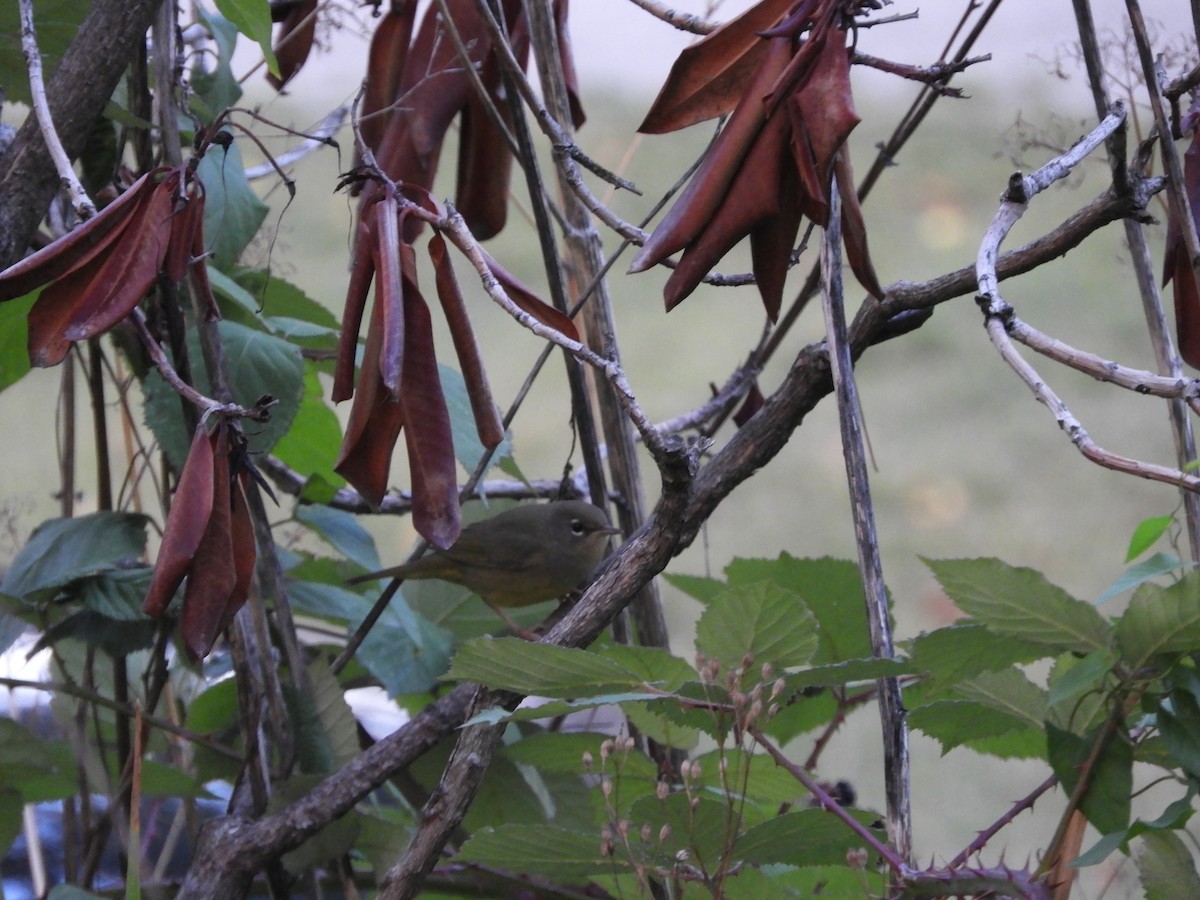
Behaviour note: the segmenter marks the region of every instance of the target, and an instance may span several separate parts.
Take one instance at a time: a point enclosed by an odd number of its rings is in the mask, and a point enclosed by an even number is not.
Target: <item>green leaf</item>
[[[784,680],[787,693],[813,687],[837,686],[866,681],[872,681],[882,678],[892,678],[915,673],[920,671],[911,661],[903,659],[865,659],[863,660],[849,660],[829,665],[813,667],[785,676]]]
[[[1107,646],[1108,626],[1103,617],[1090,605],[1074,598],[1048,581],[1037,570],[1010,566],[996,559],[925,561],[951,600],[964,612],[980,621],[996,633],[1007,634],[1064,650],[1087,653]]]
[[[630,822],[649,822],[653,834],[657,835],[664,824],[670,826],[670,832],[660,844],[655,836],[649,846],[642,845],[646,856],[662,865],[671,866],[680,852],[685,851],[692,862],[714,865],[735,837],[738,825],[732,808],[724,799],[718,800],[705,796],[697,796],[690,800],[687,794],[678,790],[660,801],[655,795],[644,796],[632,804],[629,815]]]
[[[1179,835],[1164,830],[1144,834],[1142,850],[1135,856],[1145,900],[1186,900],[1200,896],[1200,876],[1197,872],[1191,851]]]
[[[1174,521],[1174,515],[1165,515],[1145,519],[1137,525],[1131,537],[1125,560],[1128,563],[1148,549],[1168,530]]]
[[[744,658],[751,657],[754,670],[768,663],[777,670],[806,664],[811,660],[818,646],[816,619],[798,594],[767,580],[753,584],[731,587],[710,602],[697,624],[696,646],[707,658],[719,660],[725,670],[741,666]]]
[[[278,77],[280,73],[271,42],[271,13],[267,0],[215,0],[215,4],[220,13],[236,26],[238,30],[260,46],[270,72]]]
[[[515,763],[532,766],[546,771],[578,775],[607,771],[619,770],[622,779],[629,777],[654,780],[657,770],[655,764],[637,750],[613,755],[608,761],[602,761],[601,746],[611,735],[600,733],[576,732],[537,732],[503,747],[502,753]],[[590,770],[584,767],[583,757],[586,752],[592,755],[592,765]]]
[[[777,560],[734,559],[725,569],[730,586],[747,585],[766,579],[787,590],[799,594],[819,624],[819,649],[810,661],[820,664],[871,657],[872,653],[866,619],[863,588],[857,565],[851,561],[831,558],[801,559],[783,552]]]
[[[205,198],[203,230],[206,246],[212,253],[212,267],[228,271],[236,265],[243,251],[257,233],[269,210],[249,186],[238,145],[232,142],[227,148],[211,144],[196,170],[196,176],[204,186]]]
[[[353,514],[327,506],[304,504],[296,506],[295,518],[312,530],[334,549],[366,570],[378,570],[381,566],[374,539]]]
[[[628,868],[628,862],[619,856],[608,858],[601,857],[599,835],[595,832],[578,832],[547,825],[526,824],[522,825],[504,825],[476,833],[464,844],[455,858],[459,862],[476,864],[487,867],[564,879]]]
[[[498,689],[550,697],[578,697],[642,687],[643,680],[618,663],[597,654],[583,650],[530,642],[517,638],[478,638],[465,643],[455,656],[445,680],[478,682]]]
[[[494,725],[509,721],[522,722],[561,717],[577,712],[617,704],[644,702],[662,699],[657,693],[629,691],[618,693],[596,695],[575,700],[554,700],[541,704],[519,708],[511,712],[500,708],[490,708],[479,712],[465,723],[463,727],[479,724]]]
[[[647,684],[652,684],[663,690],[674,690],[687,681],[696,680],[697,674],[691,664],[663,649],[636,645],[608,644],[592,648],[595,652],[617,663]]]
[[[146,516],[132,513],[99,512],[74,518],[49,520],[38,526],[13,560],[0,584],[0,592],[32,600],[47,599],[67,584],[83,578],[122,567],[143,557],[146,540]]]
[[[1080,809],[1089,822],[1103,835],[1124,830],[1130,822],[1133,753],[1130,743],[1119,734],[1105,741],[1103,749],[1090,772],[1089,783],[1081,798]],[[1075,792],[1083,768],[1094,753],[1101,732],[1096,729],[1083,737],[1058,728],[1051,723],[1047,723],[1048,760],[1067,793]]]
[[[918,669],[928,674],[929,682],[924,689],[931,694],[941,693],[961,681],[983,673],[1005,669],[1015,665],[1029,663],[1052,654],[1052,650],[1042,645],[1008,635],[997,634],[978,622],[962,620],[953,624],[919,636],[910,645],[912,662]]]
[[[42,61],[44,78],[48,82],[67,48],[78,32],[90,6],[74,0],[36,0],[33,6],[36,37]],[[15,2],[0,3],[0,84],[3,88],[6,102],[31,104],[28,74],[22,49],[19,4]]]
[[[909,725],[937,741],[941,746],[943,755],[958,747],[964,747],[1003,758],[1041,758],[1045,749],[1045,738],[1041,729],[1030,726],[1025,720],[996,710],[982,703],[963,700],[940,700],[912,709],[909,714]]]
[[[198,16],[213,36],[217,49],[215,65],[212,69],[202,69],[201,66],[212,62],[212,54],[195,54],[196,65],[192,72],[193,107],[206,124],[211,123],[216,116],[226,109],[235,105],[242,95],[242,90],[231,68],[231,61],[237,38],[237,27],[220,14],[207,11],[201,6],[197,8]]]
[[[1149,664],[1156,656],[1192,652],[1200,645],[1200,573],[1190,572],[1182,580],[1166,588],[1145,583],[1135,593],[1127,609],[1116,625],[1116,642],[1118,650],[1130,669],[1136,673]]]
[[[1194,779],[1200,780],[1200,705],[1194,691],[1185,686],[1179,686],[1160,702],[1156,712],[1156,719],[1165,747],[1175,763]]]
[[[27,347],[28,335],[27,316],[40,291],[0,304],[0,391],[22,379],[31,369]]]
[[[391,696],[428,691],[446,670],[452,644],[451,633],[413,612],[401,595],[396,595],[388,605],[360,647],[355,657],[380,683]],[[305,581],[289,583],[288,598],[297,610],[345,623],[349,629],[357,628],[372,604],[362,595],[338,586]]]
[[[266,393],[280,401],[271,410],[268,422],[248,424],[245,429],[251,454],[265,453],[271,450],[292,425],[304,394],[305,366],[299,348],[280,339],[233,322],[221,321],[218,326],[225,357],[230,386],[235,401],[245,406],[252,406]],[[179,397],[156,371],[150,371],[144,382],[146,420],[175,468],[181,468],[193,436],[184,426]],[[194,329],[189,329],[187,337],[189,359],[193,361],[192,372],[197,389],[211,397],[211,388],[199,362],[202,358],[198,337]]]
[[[1127,568],[1095,601],[1095,605],[1101,605],[1108,600],[1132,590],[1142,584],[1162,576],[1171,574],[1185,568],[1184,563],[1173,554],[1157,553],[1142,562]]]
[[[1017,669],[1009,669],[1004,671],[984,673],[959,683],[956,690],[965,699],[974,700],[1017,719],[1034,728],[1042,728],[1048,712],[1047,693],[1031,681],[1024,673]]]
[[[234,678],[227,678],[209,686],[188,704],[185,725],[191,731],[202,734],[212,734],[233,727],[237,721],[237,686]]]
[[[1055,668],[1050,679],[1048,701],[1050,707],[1059,707],[1073,703],[1083,695],[1100,689],[1116,661],[1114,656],[1109,650],[1100,650],[1083,657],[1065,656]]]
[[[785,813],[750,829],[739,839],[733,850],[733,857],[755,865],[778,863],[792,865],[833,865],[845,862],[847,852],[866,846],[864,839],[825,811],[818,809],[804,809]],[[881,817],[876,813],[860,810],[846,810],[849,814],[861,824],[873,830],[880,842],[886,842],[886,835],[882,827]]]
[[[0,790],[13,790],[19,792],[27,804],[66,798],[76,791],[78,777],[74,757],[68,742],[42,740],[23,726],[9,718],[0,718]]]
[[[703,603],[709,602],[727,588],[726,584],[718,579],[707,577],[682,574],[674,574],[664,573],[662,577],[669,583],[688,595]]]
[[[473,472],[486,450],[478,439],[475,421],[463,376],[456,370],[439,364],[438,371],[451,421],[452,437],[456,458],[467,472]],[[491,454],[490,465],[497,465],[512,454],[511,436],[507,434]]]
[[[102,895],[95,894],[72,885],[66,884],[58,884],[52,888],[47,896],[47,900],[109,900]]]
[[[328,662],[319,657],[309,663],[307,670],[311,691],[312,710],[320,730],[321,767],[309,767],[304,770],[316,774],[329,774],[356,757],[360,749],[359,745],[356,720],[345,698],[342,687],[330,670]]]
[[[316,502],[329,499],[335,490],[345,485],[345,480],[332,469],[342,438],[341,428],[336,415],[324,400],[322,387],[315,365],[305,362],[303,396],[291,426],[275,445],[272,452],[283,462],[295,471],[308,478],[302,498]],[[317,492],[317,484],[329,487],[329,495],[323,498]]]
[[[152,572],[147,566],[133,569],[122,569],[105,572],[84,581],[80,586],[79,596],[85,609],[112,620],[124,622],[146,622],[150,620],[142,609]]]

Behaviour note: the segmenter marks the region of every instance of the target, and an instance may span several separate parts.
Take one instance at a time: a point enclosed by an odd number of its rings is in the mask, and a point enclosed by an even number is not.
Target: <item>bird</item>
[[[559,598],[578,588],[606,556],[611,536],[619,533],[601,509],[585,501],[571,500],[517,506],[466,527],[451,548],[433,551],[417,560],[347,579],[350,585],[381,578],[436,579],[462,585],[478,595],[516,634],[528,638],[536,637],[512,621],[503,609],[522,607],[546,600]]]

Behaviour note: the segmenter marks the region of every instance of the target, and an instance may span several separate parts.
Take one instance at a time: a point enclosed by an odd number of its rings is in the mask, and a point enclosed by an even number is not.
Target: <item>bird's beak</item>
[[[612,526],[607,526],[597,530],[596,534],[611,535],[617,535],[621,533],[620,529]]]

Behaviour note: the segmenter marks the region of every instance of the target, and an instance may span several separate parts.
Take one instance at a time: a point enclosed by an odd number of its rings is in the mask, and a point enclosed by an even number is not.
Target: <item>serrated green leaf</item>
[[[316,714],[324,733],[332,764],[323,774],[334,771],[354,759],[360,751],[357,729],[357,722],[340,685],[325,659],[318,657],[308,664],[308,677],[312,690],[312,700]]]
[[[688,595],[703,603],[707,603],[727,588],[727,584],[716,578],[683,574],[664,573],[662,577],[669,583]]]
[[[130,622],[144,622],[149,620],[142,608],[152,571],[148,566],[132,569],[121,569],[109,571],[87,579],[81,583],[79,593],[83,608],[112,620]]]
[[[650,823],[652,834],[658,834],[664,824],[669,826],[669,833],[661,843],[653,838],[650,845],[641,845],[646,857],[660,865],[671,865],[681,851],[686,852],[691,860],[707,865],[715,864],[736,836],[737,824],[735,813],[725,801],[699,796],[690,799],[686,793],[678,790],[661,800],[655,795],[644,796],[632,804],[629,815],[630,821]]]
[[[772,582],[763,581],[754,584],[732,587],[712,599],[697,624],[696,647],[706,657],[720,661],[724,670],[742,666],[744,658],[749,657],[755,670],[768,663],[778,672],[789,667],[804,665],[810,661],[818,646],[816,619],[799,595]]]
[[[1187,900],[1200,896],[1200,878],[1190,849],[1179,836],[1171,832],[1157,831],[1144,835],[1142,848],[1135,858],[1142,887],[1146,900]]]
[[[1080,800],[1080,810],[1091,824],[1103,835],[1124,830],[1130,822],[1133,753],[1129,742],[1120,734],[1106,740],[1099,757],[1093,760],[1087,787]],[[1078,785],[1081,771],[1094,756],[1100,732],[1095,730],[1083,736],[1058,728],[1047,722],[1047,756],[1052,768],[1067,792],[1073,793]]]
[[[190,731],[201,734],[212,734],[233,727],[237,721],[237,686],[234,678],[227,678],[209,686],[191,701],[187,709],[185,724]]]
[[[28,339],[27,319],[29,311],[40,292],[38,291],[21,298],[0,304],[0,392],[21,379],[31,370],[27,345]]]
[[[1142,562],[1127,568],[1094,602],[1098,606],[1112,598],[1133,590],[1139,586],[1154,579],[1177,572],[1185,567],[1183,561],[1173,554],[1157,553]]]
[[[549,825],[503,825],[476,833],[465,843],[456,857],[457,861],[510,871],[541,875],[552,878],[572,878],[624,869],[629,870],[628,862],[619,857],[607,858],[601,856],[599,833],[573,831]]]
[[[959,608],[999,634],[1008,634],[1063,650],[1088,653],[1107,646],[1109,625],[1092,606],[1076,599],[1051,583],[1036,570],[1008,565],[996,559],[974,559],[970,560],[925,560],[946,593]]]
[[[1127,609],[1116,625],[1116,642],[1118,650],[1132,672],[1137,672],[1149,664],[1156,656],[1194,651],[1200,644],[1200,573],[1192,572],[1175,584],[1165,588],[1145,583],[1135,593]]]
[[[378,570],[381,566],[374,539],[353,514],[326,506],[304,504],[296,506],[295,518],[311,529],[334,549],[366,570]]]
[[[864,839],[828,813],[819,809],[804,809],[785,813],[748,830],[738,841],[733,850],[733,857],[755,865],[778,863],[792,865],[833,865],[845,862],[847,852],[866,846]],[[860,810],[846,810],[859,823],[874,830],[879,840],[886,841],[880,816],[876,813]]]
[[[1021,670],[1010,669],[1002,671],[983,673],[958,684],[956,690],[963,698],[976,701],[1015,718],[1034,728],[1041,729],[1046,718],[1048,709],[1046,691],[1034,684]]]
[[[697,674],[691,664],[663,649],[636,645],[608,644],[593,648],[594,652],[614,661],[628,671],[641,678],[644,683],[654,685],[663,690],[674,690],[687,681],[696,679]]]
[[[292,425],[304,393],[305,366],[299,348],[271,335],[228,321],[221,321],[218,326],[225,357],[230,387],[236,402],[250,406],[266,393],[280,401],[270,409],[270,421],[245,426],[251,454],[269,452]],[[193,436],[184,425],[178,396],[156,371],[150,371],[144,382],[146,420],[174,467],[181,468]],[[196,365],[202,358],[195,329],[189,329],[187,339],[189,358],[193,361],[192,372],[197,389],[211,396],[210,387],[201,365]]]
[[[927,674],[935,690],[941,690],[984,672],[996,671],[1037,660],[1053,653],[1048,647],[1008,635],[996,634],[980,623],[964,620],[919,636],[911,642],[911,658],[914,665]]]
[[[846,685],[857,682],[872,681],[882,678],[893,678],[916,673],[920,671],[909,659],[866,659],[864,660],[849,660],[833,664],[805,669],[799,672],[789,674],[784,677],[786,694],[806,688]]]
[[[909,714],[909,725],[937,741],[941,746],[943,755],[958,747],[965,747],[1003,758],[1039,758],[1045,753],[1045,738],[1040,728],[1034,728],[1022,719],[996,710],[979,702],[962,700],[941,700],[912,709]]]
[[[783,552],[778,559],[733,559],[725,570],[730,586],[751,584],[766,579],[785,589],[800,595],[818,623],[819,648],[810,662],[821,664],[871,657],[872,652],[867,625],[863,589],[857,565],[852,561],[832,558],[802,559]]]
[[[13,790],[19,792],[26,803],[37,803],[71,796],[77,788],[76,764],[69,744],[65,741],[53,741],[40,739],[28,729],[9,718],[0,718],[0,790]]]
[[[1131,537],[1125,560],[1128,563],[1148,549],[1168,530],[1174,521],[1174,515],[1165,515],[1145,519],[1137,525]]]
[[[295,849],[284,854],[281,858],[288,871],[295,874],[340,858],[352,850],[361,828],[361,819],[354,811],[331,821]],[[292,773],[291,777],[281,780],[275,787],[267,807],[268,814],[277,813],[291,803],[303,797],[321,782],[322,776],[310,774]]]
[[[117,512],[98,512],[74,518],[49,520],[38,526],[13,560],[0,584],[0,592],[28,599],[46,599],[67,584],[83,578],[122,567],[143,557],[145,549],[147,517],[140,514]]]
[[[268,0],[215,0],[215,5],[222,15],[235,25],[240,32],[259,45],[270,72],[278,77],[280,73],[271,42],[271,15]]]
[[[580,697],[640,687],[643,683],[639,677],[614,661],[588,651],[531,642],[516,638],[477,638],[466,643],[458,651],[445,678],[449,680],[478,682],[497,689],[549,697]]]
[[[212,267],[228,271],[236,265],[242,253],[258,231],[269,210],[249,186],[238,145],[234,141],[226,148],[219,145],[211,145],[196,170],[196,177],[204,185],[205,199],[203,230],[206,246],[212,254]]]
[[[1185,688],[1177,688],[1160,702],[1156,714],[1157,723],[1164,745],[1174,762],[1181,767],[1194,779],[1200,779],[1200,706],[1195,695]]]
[[[498,708],[489,708],[478,713],[465,723],[464,727],[479,724],[493,725],[508,721],[533,721],[560,717],[581,711],[610,705],[653,701],[662,699],[660,695],[656,693],[630,691],[610,694],[601,694],[575,700],[553,700],[535,705],[521,707],[511,712]]]
[[[1116,661],[1114,656],[1109,650],[1100,650],[1078,659],[1072,655],[1065,655],[1056,663],[1049,682],[1048,705],[1053,708],[1073,703],[1083,695],[1100,689]]]

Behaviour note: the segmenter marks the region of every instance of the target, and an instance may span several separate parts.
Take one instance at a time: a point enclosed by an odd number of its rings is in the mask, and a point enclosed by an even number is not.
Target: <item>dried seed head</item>
[[[589,751],[585,751],[582,755],[582,763],[585,771],[591,771],[593,763],[593,756]]]

